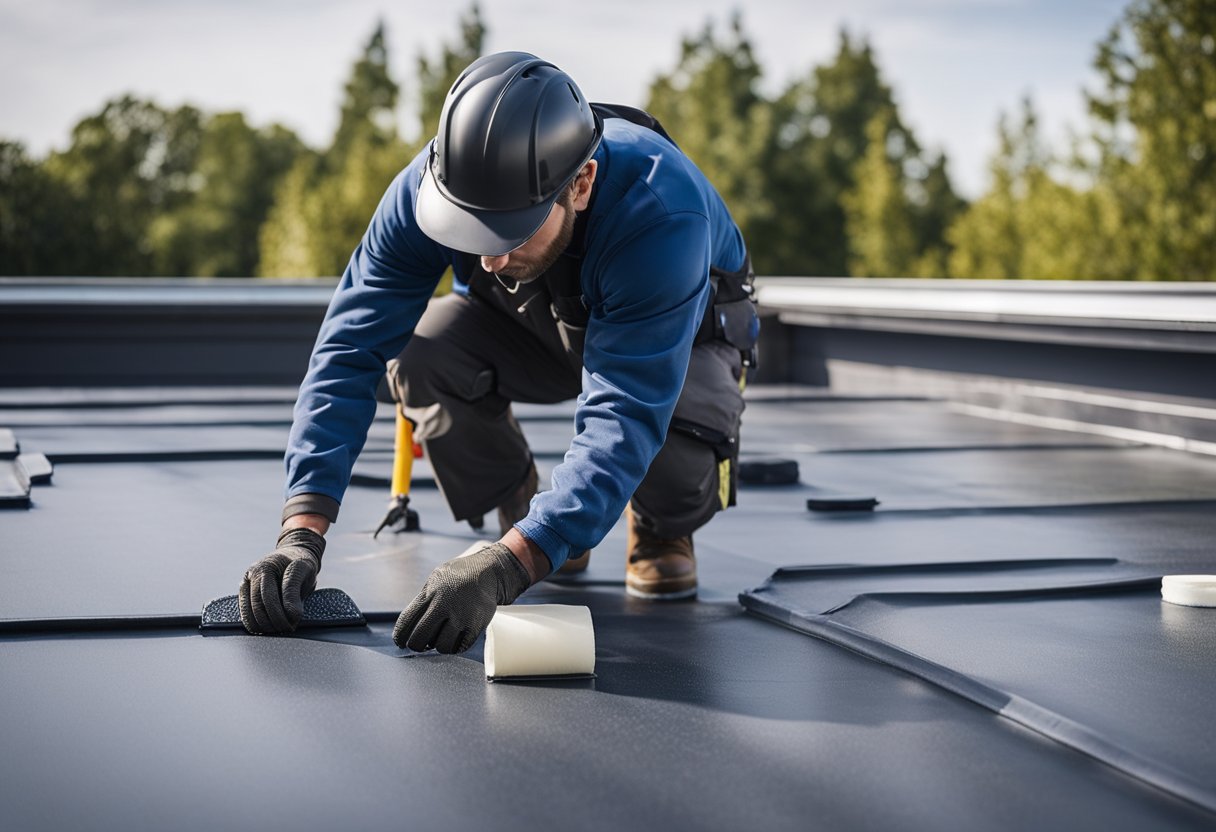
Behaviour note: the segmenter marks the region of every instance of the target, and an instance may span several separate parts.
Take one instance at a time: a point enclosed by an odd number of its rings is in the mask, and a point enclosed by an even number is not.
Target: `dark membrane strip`
[[[0,619],[0,636],[51,635],[71,636],[124,631],[142,631],[198,628],[202,617],[196,614],[142,616],[136,615],[48,618]]]
[[[201,636],[209,638],[250,637],[240,624],[236,596],[226,596],[207,603],[201,615],[124,616],[81,618],[0,620],[0,637],[40,636],[61,637],[102,637],[113,633],[164,632],[176,630],[196,630]],[[391,637],[400,612],[386,611],[360,612],[351,599],[338,589],[318,589],[306,602],[305,618],[295,633],[251,637],[311,640],[362,648],[394,658],[445,661],[454,658],[431,650],[419,652],[397,647]],[[596,674],[577,673],[545,676],[486,676],[487,681],[502,684],[570,685],[595,681]],[[484,635],[458,657],[484,664]]]
[[[243,460],[280,459],[284,456],[285,448],[245,449],[221,449],[164,450],[148,451],[129,450],[109,452],[105,451],[88,451],[50,452],[44,455],[54,464],[95,464],[141,462],[198,462]]]
[[[747,592],[739,594],[739,601],[749,612],[786,627],[836,645],[916,677],[965,699],[1169,794],[1216,814],[1216,792],[1172,768],[1152,760],[1107,739],[1080,723],[1017,695],[1013,695],[846,625],[835,622],[828,616],[794,611]],[[1068,592],[1076,594],[1099,591],[1116,592],[1137,591],[1144,588],[1146,580],[1081,590],[1069,587]]]
[[[51,634],[78,635],[129,630],[161,630],[187,628],[206,630],[244,632],[239,616],[239,606],[236,594],[215,599],[205,604],[201,613],[157,615],[124,615],[81,617],[0,619],[0,635],[34,635]],[[322,629],[360,626],[370,621],[396,620],[397,613],[378,612],[364,614],[346,593],[337,588],[319,588],[305,601],[303,618],[299,626],[304,629]]]
[[[0,619],[0,639],[40,638],[67,639],[170,635],[176,636],[193,634],[208,638],[227,638],[231,637],[297,639],[326,642],[358,647],[397,658],[412,658],[439,654],[433,652],[417,653],[397,648],[390,637],[398,612],[374,612],[364,614],[360,622],[303,622],[297,632],[285,634],[250,636],[239,623],[235,626],[202,626],[202,616],[198,614],[143,616],[111,616],[27,619]]]
[[[161,387],[141,388],[14,388],[0,391],[0,410],[43,409],[105,409],[188,406],[237,406],[295,404],[299,388],[285,386],[277,389],[260,388],[165,388]]]
[[[1028,451],[1075,451],[1108,450],[1115,448],[1149,447],[1144,443],[1096,438],[1092,441],[1082,441],[1063,443],[982,443],[951,445],[910,445],[842,448],[826,448],[802,451],[800,453],[841,456],[854,454],[858,455],[875,454],[922,454],[984,451],[1001,452]]]
[[[1151,500],[1117,500],[1093,502],[1047,503],[1031,503],[1016,505],[898,508],[880,509],[874,515],[924,517],[978,516],[1027,513],[1042,514],[1097,510],[1101,509],[1120,510],[1131,508],[1183,508],[1193,506],[1216,505],[1216,499],[1209,497]],[[816,519],[832,519],[828,514],[819,514]]]
[[[34,619],[0,619],[0,639],[47,638],[58,640],[121,637],[140,637],[196,635],[206,638],[242,638],[297,639],[325,642],[357,647],[397,658],[415,658],[440,654],[433,651],[418,653],[397,648],[391,639],[392,625],[398,617],[398,612],[365,613],[363,622],[356,624],[349,623],[304,622],[295,633],[252,636],[239,625],[202,627],[200,614],[144,616],[111,616]],[[468,657],[479,647],[461,656]]]
[[[952,600],[1009,600],[1107,588],[1156,587],[1160,579],[1159,571],[1109,558],[1036,559],[888,564],[871,566],[853,565],[792,566],[778,568],[765,583],[747,593],[801,613],[827,615],[842,610],[858,600],[874,598],[935,601]]]
[[[806,403],[829,404],[905,402],[940,402],[946,400],[939,397],[908,394],[904,395],[876,395],[816,393],[796,393],[792,394],[766,390],[762,387],[749,386],[744,395],[745,402],[749,404],[785,404]]]
[[[1079,566],[1110,566],[1120,562],[1114,558],[1047,558],[1008,560],[944,562],[868,565],[852,564],[799,565],[778,567],[773,574],[773,578],[806,579],[855,575],[914,574],[946,574],[964,571],[977,573],[1025,570],[1030,571],[1056,567]]]
[[[365,473],[356,470],[352,473],[349,484],[351,486],[369,487],[387,489],[391,486],[391,476]],[[438,489],[437,483],[433,477],[424,477],[412,476],[409,484],[411,489]]]
[[[281,418],[264,417],[260,418],[227,416],[222,418],[189,420],[173,419],[131,419],[127,421],[111,420],[99,420],[60,421],[7,419],[5,423],[19,429],[87,430],[93,428],[136,431],[149,428],[178,428],[185,431],[218,428],[254,428],[273,427],[290,428],[292,420],[289,416]]]
[[[1055,587],[1023,588],[1018,589],[938,591],[926,590],[861,593],[827,610],[823,614],[828,615],[838,612],[860,599],[894,602],[920,601],[929,603],[1007,601],[1034,598],[1048,598],[1075,595],[1079,592],[1090,594],[1114,593],[1159,588],[1161,581],[1159,575],[1149,578],[1132,578],[1098,581]]]

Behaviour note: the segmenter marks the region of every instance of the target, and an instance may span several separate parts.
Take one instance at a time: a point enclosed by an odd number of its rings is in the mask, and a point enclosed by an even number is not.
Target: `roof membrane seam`
[[[952,401],[949,406],[951,410],[968,415],[1036,427],[1086,433],[1138,443],[1209,456],[1216,455],[1216,443],[1138,429],[1097,424],[1059,417],[1038,415]]]
[[[748,611],[792,629],[823,640],[909,674],[994,712],[1001,716],[1173,796],[1216,814],[1216,794],[1182,774],[1109,741],[1081,724],[1019,696],[1008,694],[973,678],[821,615],[795,614],[778,605],[744,593],[739,600]]]

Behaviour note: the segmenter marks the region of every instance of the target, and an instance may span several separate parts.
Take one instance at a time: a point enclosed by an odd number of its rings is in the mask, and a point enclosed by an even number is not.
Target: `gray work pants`
[[[581,389],[581,354],[567,350],[546,303],[528,304],[523,311],[479,297],[452,294],[431,300],[406,349],[388,365],[389,388],[415,426],[415,438],[423,443],[440,487],[457,521],[489,514],[523,483],[532,465],[532,454],[511,409],[511,403],[554,403],[575,398]],[[696,424],[728,438],[725,452],[722,442],[713,444],[673,427],[631,502],[640,522],[662,538],[689,535],[733,501],[739,422],[744,405],[740,389],[741,358],[738,350],[722,341],[696,344],[672,424]]]

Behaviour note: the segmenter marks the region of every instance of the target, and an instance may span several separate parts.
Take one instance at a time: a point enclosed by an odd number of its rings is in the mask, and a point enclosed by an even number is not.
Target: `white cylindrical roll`
[[[1164,601],[1175,604],[1199,607],[1216,607],[1216,575],[1172,575],[1163,577],[1161,593]]]
[[[457,558],[463,558],[474,554],[489,546],[493,545],[493,541],[485,540],[478,540],[457,556]]]
[[[592,618],[589,609],[584,606],[540,604],[536,605],[499,606],[487,629],[484,656],[487,677],[496,678],[594,673],[595,643]]]

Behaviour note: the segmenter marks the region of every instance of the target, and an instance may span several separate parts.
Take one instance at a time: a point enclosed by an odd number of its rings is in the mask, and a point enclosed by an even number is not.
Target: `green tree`
[[[867,148],[855,171],[856,186],[842,195],[842,205],[846,215],[850,253],[849,266],[851,274],[879,277],[911,276],[917,256],[916,233],[913,223],[914,210],[905,188],[904,173],[898,157],[899,142],[891,142],[894,117],[890,109],[878,112],[866,127]]]
[[[276,192],[275,205],[261,233],[259,274],[274,276],[310,276],[342,273],[386,187],[412,155],[396,129],[396,105],[399,88],[390,75],[384,26],[380,22],[372,34],[345,87],[340,122],[331,146],[320,156],[301,155]]]
[[[17,241],[5,242],[5,269],[41,274],[141,275],[250,275],[256,267],[258,230],[270,206],[275,185],[303,146],[291,132],[277,125],[260,132],[249,127],[239,113],[207,117],[189,105],[170,110],[127,96],[108,102],[98,114],[84,118],[74,129],[68,150],[51,154],[43,164],[34,163],[12,146],[5,146],[2,176],[11,183],[0,203],[13,206],[15,219],[4,223],[7,229],[21,228]]]
[[[947,234],[950,224],[967,209],[967,202],[955,192],[947,170],[948,162],[944,151],[932,156],[928,154],[915,164],[923,165],[924,175],[914,177],[906,184],[912,204],[913,222],[918,254],[910,273],[912,277],[947,277],[950,246]]]
[[[651,84],[647,109],[662,122],[680,146],[713,183],[726,202],[744,235],[750,241],[758,225],[772,217],[773,207],[766,170],[766,151],[771,144],[772,106],[757,91],[762,72],[738,14],[732,19],[726,39],[718,40],[710,23],[696,36],[683,39],[680,62],[672,72],[658,77]],[[752,245],[758,268],[764,264],[762,250]]]
[[[988,278],[1192,280],[1216,280],[1216,7],[1206,0],[1135,0],[1099,45],[1095,62],[1103,89],[1088,96],[1093,123],[1088,143],[1066,160],[1055,157],[1042,145],[1029,101],[1017,127],[1002,119],[990,190],[948,230],[948,237],[955,247],[948,264],[951,276]]]
[[[891,88],[883,79],[870,43],[841,30],[835,57],[793,84],[774,102],[775,122],[767,155],[768,190],[775,206],[771,218],[761,224],[754,245],[769,274],[845,275],[868,266],[856,254],[862,249],[873,251],[879,228],[860,227],[857,232],[871,239],[851,246],[846,214],[846,201],[876,209],[875,199],[888,200],[887,209],[871,216],[892,216],[896,198],[901,204],[895,235],[912,230],[914,258],[901,273],[940,271],[945,249],[944,231],[963,204],[950,184],[944,155],[928,155],[901,119]],[[865,184],[871,193],[849,196],[858,186],[858,173],[871,170],[899,180],[899,186],[879,180]],[[863,166],[875,134],[870,129],[878,117],[886,127],[881,149]],[[863,212],[855,212],[855,222],[860,220]]]
[[[1111,192],[1105,186],[1077,187],[1061,182],[1052,170],[1062,167],[1042,141],[1031,101],[1025,100],[1020,118],[1015,124],[1002,115],[999,126],[999,147],[990,164],[991,187],[947,232],[954,249],[949,258],[950,277],[992,279],[1094,279],[1128,277],[1132,262],[1118,228],[1118,216]]]
[[[45,170],[41,164],[30,158],[20,143],[0,141],[0,275],[38,275],[78,273],[87,262],[81,230],[84,226],[76,205],[62,187]]]
[[[1089,96],[1090,109],[1096,123],[1095,140],[1099,148],[1097,179],[1110,190],[1122,216],[1123,233],[1137,236],[1135,278],[1165,280],[1216,280],[1216,6],[1209,0],[1134,0],[1100,45],[1094,62],[1105,88]]]
[[[278,185],[304,148],[293,132],[277,124],[260,131],[249,126],[241,113],[223,113],[206,118],[194,169],[189,177],[194,190],[192,198],[177,210],[163,212],[153,219],[149,232],[155,272],[162,275],[247,276],[257,273],[259,233],[269,211]]]
[[[396,106],[400,90],[389,71],[389,58],[384,24],[382,20],[376,26],[359,59],[353,67],[345,88],[338,127],[326,157],[326,163],[335,169],[343,167],[349,155],[360,152],[354,146],[361,144],[379,148],[393,145],[398,142]]]
[[[292,167],[280,182],[275,192],[275,200],[266,221],[260,229],[258,272],[260,276],[283,277],[314,277],[322,274],[317,265],[319,256],[312,230],[319,220],[310,209],[315,203],[311,196],[318,174],[320,154],[307,149],[296,160]]]
[[[73,204],[72,221],[76,223],[80,248],[64,261],[76,267],[78,273],[105,275],[145,275],[151,273],[153,257],[147,231],[155,215],[177,209],[192,197],[190,177],[196,161],[201,133],[201,113],[191,106],[166,111],[151,102],[127,96],[107,102],[100,113],[84,119],[73,128],[71,144],[65,152],[51,154],[45,163],[45,170]]]
[[[949,262],[949,274],[955,277],[986,279],[1007,279],[1023,277],[1022,258],[1024,244],[1021,231],[1023,213],[1021,204],[1032,184],[1040,179],[1044,164],[1035,115],[1028,99],[1024,102],[1022,119],[1015,129],[1004,114],[998,124],[999,146],[989,165],[991,181],[990,189],[949,229],[948,236],[953,248]]]
[[[419,91],[419,122],[421,126],[421,139],[424,143],[436,134],[443,105],[448,92],[458,75],[471,63],[482,55],[486,31],[478,6],[475,2],[466,14],[462,15],[459,21],[460,35],[455,45],[442,44],[439,56],[432,62],[424,55],[420,55],[417,62]]]

